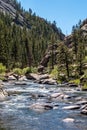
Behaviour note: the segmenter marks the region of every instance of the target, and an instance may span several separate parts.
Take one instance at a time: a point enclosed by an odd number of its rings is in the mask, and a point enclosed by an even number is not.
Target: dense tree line
[[[7,66],[7,68],[20,67],[33,66],[37,66],[41,60],[41,59],[43,56],[47,47],[48,47],[48,44],[50,44],[52,35],[55,35],[56,37],[56,41],[57,39],[61,40],[62,38],[61,33],[62,35],[60,28],[58,32],[58,29],[53,21],[53,23],[52,24],[46,20],[37,16],[36,15],[35,13],[33,14],[31,9],[30,8],[28,13],[28,11],[22,11],[21,5],[17,6],[18,12],[15,14],[17,15],[14,20],[9,14],[4,14],[0,12],[0,62]],[[21,15],[22,14],[24,18],[25,16],[25,21],[27,21],[27,24],[31,27],[29,28],[27,27],[25,23],[23,26],[17,25],[17,23],[13,22],[19,18],[19,11],[21,11]],[[14,0],[15,5],[17,5],[19,4]]]
[[[86,19],[84,22],[79,21],[79,22],[75,27],[74,25],[72,29],[71,42],[72,45],[69,49],[68,45],[67,47],[63,41],[64,36],[62,33],[60,28],[57,28],[56,23],[54,20],[53,23],[52,23],[42,18],[41,18],[34,13],[33,13],[31,9],[28,10],[30,11],[26,11],[20,6],[22,5],[16,1],[18,0],[12,0],[14,4],[13,4],[17,11],[16,15],[14,20],[10,15],[6,14],[0,13],[0,62],[4,64],[8,69],[11,69],[17,67],[23,68],[29,66],[29,67],[34,66],[38,66],[46,51],[49,45],[51,45],[50,56],[51,54],[50,59],[48,65],[49,67],[50,65],[51,70],[54,69],[55,63],[58,67],[58,73],[60,74],[64,74],[64,76],[69,78],[69,77],[73,76],[73,75],[78,77],[83,74],[84,74],[85,71],[84,66],[86,64],[87,54],[87,34],[82,32],[84,31],[81,28],[87,21]],[[23,16],[24,20],[24,24],[21,24],[20,19],[20,15]],[[53,47],[55,43],[58,45],[57,52],[56,51]]]
[[[70,44],[65,43],[68,45],[66,46],[64,42],[60,43],[58,49],[57,62],[58,66],[58,70],[60,74],[65,74],[63,75],[69,78],[71,77],[78,78],[82,76],[80,75],[86,74],[87,76],[87,70],[86,72],[87,66],[86,68],[87,60],[87,33],[82,30],[81,28],[84,24],[84,22],[79,21],[79,23],[72,27],[72,33],[70,37],[71,39],[72,40],[66,42],[70,42],[71,46],[70,48],[69,45]],[[85,21],[86,23],[86,20]]]

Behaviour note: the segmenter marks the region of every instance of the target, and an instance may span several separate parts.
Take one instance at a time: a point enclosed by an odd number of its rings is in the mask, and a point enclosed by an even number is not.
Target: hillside
[[[32,66],[30,65],[36,66],[38,65],[42,58],[48,45],[51,44],[52,40],[52,36],[53,38],[55,43],[57,41],[61,41],[64,39],[64,35],[59,27],[58,29],[55,22],[55,21],[52,23],[38,16],[36,16],[35,12],[34,14],[30,8],[29,11],[25,11],[21,6],[21,3],[18,3],[17,0],[0,0],[0,28],[1,26],[0,33],[0,39],[1,43],[0,46],[0,62],[1,62],[5,65],[10,68],[15,67],[19,67]]]
[[[65,37],[60,28],[57,28],[55,20],[53,23],[49,22],[43,18],[40,17],[33,13],[31,9],[28,10],[30,11],[26,11],[21,7],[21,3],[19,3],[15,0],[3,0],[5,1],[0,0],[0,62],[2,63],[10,70],[14,68],[37,67],[36,68],[38,67],[39,71],[41,71],[45,70],[45,72],[53,73],[54,77],[59,80],[62,81],[66,81],[70,79],[79,79],[83,75],[87,75],[87,23],[87,19],[82,22],[81,21],[75,26],[72,27],[72,31],[71,35]],[[56,65],[56,70],[55,68]]]

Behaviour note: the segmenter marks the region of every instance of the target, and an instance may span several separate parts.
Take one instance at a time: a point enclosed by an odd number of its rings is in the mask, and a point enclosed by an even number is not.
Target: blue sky
[[[61,28],[63,33],[67,35],[71,33],[72,27],[72,26],[77,24],[81,18],[81,20],[84,20],[87,16],[87,0],[17,0],[21,2],[21,4],[25,10],[28,10],[29,8],[33,9],[31,10],[37,14],[35,15],[37,15],[46,19],[49,21],[53,22],[55,20],[57,24],[57,26]]]

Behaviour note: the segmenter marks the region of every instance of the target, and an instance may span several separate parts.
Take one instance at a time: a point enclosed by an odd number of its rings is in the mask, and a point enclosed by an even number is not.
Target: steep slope
[[[26,19],[24,18],[24,16],[21,14],[22,13],[21,11],[22,11],[21,6],[19,7],[19,10],[17,9],[17,7],[16,7],[18,3],[15,2],[15,0],[0,0],[0,11],[3,12],[4,14],[9,14],[13,18],[13,20],[16,24],[19,24],[20,26],[23,26],[26,25],[28,28],[30,28],[30,26],[29,23],[27,23]],[[15,4],[17,4],[15,5]],[[20,12],[21,12],[21,13]],[[18,18],[17,18],[18,17]]]
[[[73,29],[71,35],[69,35],[64,38],[64,42],[69,48],[73,47],[73,41],[74,43],[75,39],[78,39],[80,36],[80,40],[81,39],[87,40],[87,19],[84,20],[84,21],[79,24],[76,24],[76,26],[73,26]],[[87,44],[85,44],[86,45],[87,47]],[[78,38],[76,38],[77,36]]]
[[[0,0],[0,28],[1,26],[0,33],[0,42],[1,40],[0,49],[0,61],[8,67],[9,67],[9,64],[11,64],[11,67],[22,67],[29,66],[34,65],[32,66],[37,66],[41,60],[47,48],[52,42],[61,41],[64,39],[65,35],[62,33],[61,29],[56,26],[55,22],[51,23],[46,20],[45,19],[38,16],[35,13],[34,14],[30,8],[29,11],[25,11],[21,6],[21,3],[18,3],[17,0]]]
[[[29,27],[27,28],[31,28],[32,25],[31,20],[33,20],[36,14],[34,14],[36,13],[32,14],[32,18],[30,20],[28,16],[29,15],[31,15],[31,12],[30,13],[24,10],[22,6],[21,8],[21,3],[18,3],[17,0],[0,0],[0,11],[4,13],[4,14],[8,14],[12,17],[14,22],[19,25]],[[60,39],[63,40],[65,35],[64,35],[60,29],[61,28],[58,29],[55,24],[52,24],[50,25],[54,32],[56,32],[59,36]],[[46,24],[47,21],[45,19],[38,17],[37,17],[41,22],[45,22]],[[49,27],[49,23],[47,23],[48,25]],[[29,10],[31,11],[31,9]]]

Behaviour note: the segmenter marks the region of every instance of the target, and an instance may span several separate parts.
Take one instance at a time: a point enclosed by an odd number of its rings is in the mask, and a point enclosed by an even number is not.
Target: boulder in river
[[[56,98],[62,95],[60,94],[62,93],[53,93],[53,95],[52,93],[50,97],[52,98]]]
[[[76,105],[83,105],[87,104],[87,101],[85,100],[80,101],[76,102]]]
[[[16,80],[16,77],[12,75],[11,74],[8,78],[8,80]]]
[[[27,83],[22,81],[17,81],[19,82],[15,82],[15,85],[27,85]]]
[[[19,81],[27,81],[27,80],[26,76],[21,76],[19,79]]]
[[[63,109],[68,110],[72,110],[79,109],[81,107],[78,105],[69,105],[71,106],[67,106],[63,107]]]
[[[28,73],[30,74],[26,74],[26,78],[32,80],[39,80],[40,76],[38,74],[32,73]]]
[[[8,93],[4,90],[1,88],[0,89],[0,101],[2,101],[6,99],[7,99],[8,95]]]
[[[42,82],[42,84],[54,85],[58,85],[57,84],[56,80],[55,80],[51,78],[47,79],[44,79]]]
[[[84,104],[81,108],[81,114],[87,115],[87,103],[85,106]]]
[[[73,123],[75,120],[72,118],[66,118],[62,120],[64,121],[62,122],[69,123]]]
[[[81,111],[81,114],[87,115],[87,107]]]
[[[53,106],[49,103],[43,103],[39,102],[41,103],[36,103],[32,104],[29,108],[36,111],[40,112],[44,112],[42,111],[53,109]]]

